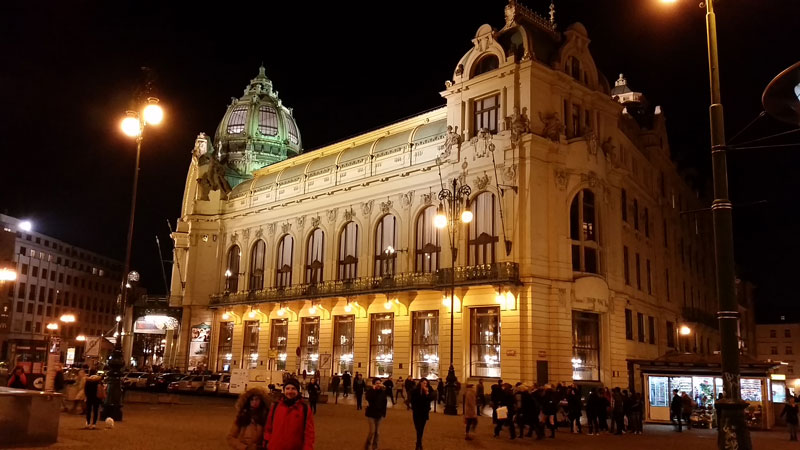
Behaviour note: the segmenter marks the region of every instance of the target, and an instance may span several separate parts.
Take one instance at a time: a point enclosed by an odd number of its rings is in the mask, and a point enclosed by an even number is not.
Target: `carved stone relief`
[[[374,200],[370,200],[366,201],[361,204],[362,215],[365,217],[369,217],[371,214],[373,208],[374,202]]]
[[[268,224],[268,234],[271,236],[275,234],[276,229],[276,225],[275,223],[272,223]]]
[[[477,176],[475,179],[475,183],[478,190],[482,190],[486,188],[487,185],[488,187],[489,181],[489,176],[484,172],[485,173],[481,176]]]
[[[569,175],[565,170],[559,169],[555,169],[554,174],[555,184],[558,189],[563,191],[567,189]]]
[[[291,229],[291,223],[287,222],[282,224],[281,225],[281,229],[284,234],[289,232]]]
[[[348,209],[344,211],[344,220],[347,222],[351,221],[355,216],[355,213],[352,208],[348,208]]]
[[[581,175],[581,179],[582,181],[587,183],[591,187],[595,187],[598,183],[598,179],[597,174],[593,171],[589,171],[589,173],[587,174],[583,174]]]
[[[314,229],[315,228],[319,227],[320,223],[320,217],[318,216],[316,216],[311,218],[311,225]]]
[[[504,168],[503,173],[503,178],[505,182],[513,184],[516,183],[517,175],[517,166],[515,163]]]
[[[298,230],[303,230],[305,223],[306,217],[304,216],[300,216],[296,218],[296,223]]]
[[[330,224],[335,223],[337,216],[337,210],[335,207],[334,209],[328,210],[326,212],[327,219]]]
[[[540,135],[554,142],[559,142],[561,134],[564,132],[564,125],[556,112],[550,112],[543,115],[539,112],[539,118],[544,125]]]
[[[426,205],[431,205],[433,201],[434,195],[431,193],[424,194],[426,193],[422,194],[421,195],[421,199],[423,204]]]
[[[255,231],[255,235],[256,239],[259,239],[263,237],[263,229],[264,228],[260,227]]]
[[[413,203],[414,199],[414,191],[412,190],[401,195],[401,204],[404,209],[407,209],[411,207]]]
[[[385,202],[381,202],[380,206],[381,208],[381,212],[384,214],[388,214],[390,211],[393,205],[392,201],[387,199],[387,201]]]

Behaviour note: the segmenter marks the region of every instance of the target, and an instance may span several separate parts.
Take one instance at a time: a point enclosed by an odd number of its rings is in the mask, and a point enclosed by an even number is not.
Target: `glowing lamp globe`
[[[121,123],[121,128],[124,134],[130,137],[138,137],[141,132],[140,122],[138,118],[129,116],[123,119]]]
[[[445,228],[447,225],[447,219],[445,215],[441,214],[437,214],[434,218],[434,226],[439,229]]]
[[[473,214],[471,210],[467,209],[462,212],[461,217],[461,221],[464,223],[470,223],[473,219]]]
[[[157,103],[150,103],[144,108],[143,115],[146,123],[156,125],[160,123],[163,119],[164,115],[163,110]]]

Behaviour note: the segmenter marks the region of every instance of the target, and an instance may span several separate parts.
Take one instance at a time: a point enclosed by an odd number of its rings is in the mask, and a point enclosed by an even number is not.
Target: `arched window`
[[[430,206],[420,213],[417,219],[416,228],[416,246],[415,251],[416,261],[415,268],[417,273],[431,273],[439,270],[441,249],[440,238],[440,231],[434,226],[434,218],[438,212],[436,206]]]
[[[581,65],[579,60],[576,57],[572,56],[569,58],[571,69],[571,76],[580,82],[582,80],[581,71]]]
[[[472,201],[472,206],[474,217],[473,221],[469,225],[469,233],[467,263],[469,265],[491,264],[495,262],[495,247],[499,239],[496,233],[495,224],[495,195],[489,192],[484,192],[476,196]]]
[[[599,273],[599,247],[597,235],[597,228],[594,193],[588,189],[584,189],[577,194],[573,200],[570,209],[570,236],[572,243],[572,262],[573,270],[577,272]]]
[[[247,106],[236,106],[231,113],[228,121],[227,130],[228,133],[240,133],[244,131],[245,124],[247,113]]]
[[[351,221],[346,224],[341,231],[339,239],[338,276],[338,280],[351,280],[357,277],[358,271],[358,247],[359,232],[357,223]]]
[[[290,142],[295,145],[299,143],[299,134],[295,123],[293,119],[289,117],[286,118],[287,128],[288,134]]]
[[[316,228],[311,234],[308,239],[305,272],[305,278],[304,282],[311,285],[323,282],[324,233],[320,228]]]
[[[259,290],[263,289],[264,283],[264,272],[265,252],[266,246],[264,240],[258,240],[253,247],[251,251],[249,290]]]
[[[226,280],[226,292],[238,292],[239,271],[241,252],[239,245],[234,245],[228,250],[227,262],[225,274]]]
[[[499,60],[497,56],[492,54],[484,56],[475,63],[474,62],[471,78],[498,68],[499,66]]]
[[[285,235],[280,241],[277,248],[276,280],[275,285],[278,288],[283,288],[291,286],[292,282],[293,249],[293,237],[290,235]]]
[[[395,274],[396,248],[396,218],[392,215],[385,215],[380,221],[377,226],[375,236],[375,253],[374,272],[375,276],[389,276]]]
[[[273,136],[277,135],[278,129],[278,121],[276,109],[267,105],[261,105],[259,108],[259,113],[258,130],[261,135]]]

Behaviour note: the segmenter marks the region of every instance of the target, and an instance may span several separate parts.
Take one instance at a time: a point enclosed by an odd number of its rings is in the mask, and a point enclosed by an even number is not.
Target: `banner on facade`
[[[193,370],[197,369],[204,370],[208,367],[208,354],[211,330],[211,326],[207,322],[191,326],[191,338],[189,348],[188,370]]]

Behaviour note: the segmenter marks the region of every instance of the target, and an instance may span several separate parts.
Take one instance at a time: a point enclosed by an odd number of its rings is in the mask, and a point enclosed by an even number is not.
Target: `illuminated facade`
[[[713,316],[715,302],[711,229],[707,216],[679,215],[704,206],[672,164],[662,111],[651,107],[619,77],[612,88],[591,59],[587,29],[576,23],[562,32],[550,21],[512,1],[506,8],[506,24],[500,31],[481,25],[442,91],[443,107],[322,148],[304,151],[291,110],[281,104],[263,70],[227,111],[213,139],[201,133],[196,142],[176,233],[171,305],[183,307],[180,342],[174,359],[179,367],[284,369],[295,372],[359,372],[372,376],[445,377],[450,358],[451,281],[455,283],[453,360],[459,379],[499,377],[530,382],[578,382],[628,385],[628,359],[655,358],[673,349],[688,348],[707,354],[719,347]],[[440,190],[456,177],[470,186],[471,223],[454,225],[457,252],[453,271],[449,232],[435,227]],[[681,325],[688,325],[694,346],[677,334]]]

